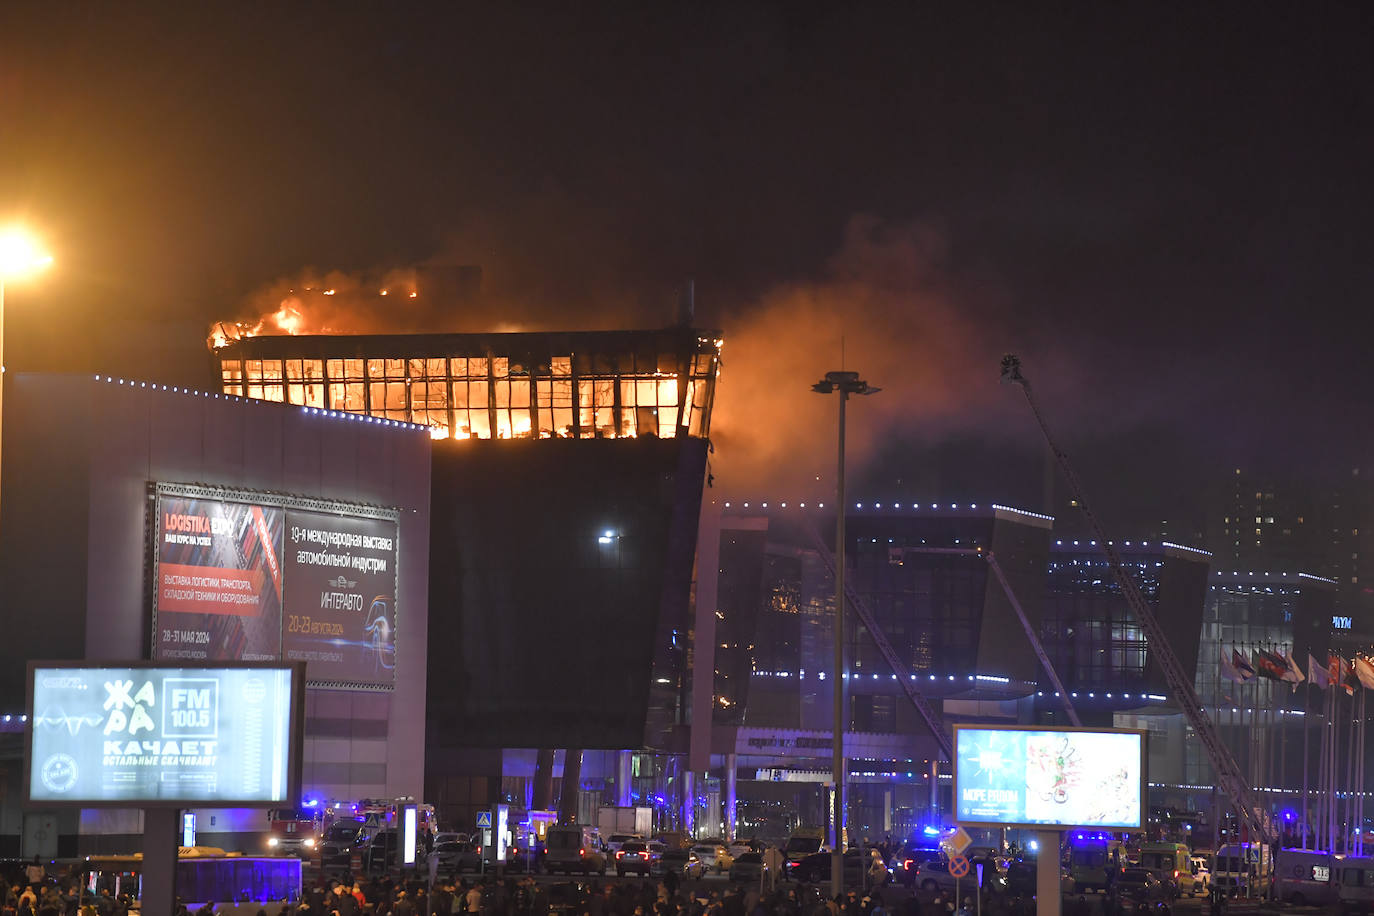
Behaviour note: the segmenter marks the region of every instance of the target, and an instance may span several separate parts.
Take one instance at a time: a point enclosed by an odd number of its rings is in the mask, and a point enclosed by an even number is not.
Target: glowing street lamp
[[[3,348],[4,294],[6,282],[23,279],[43,270],[52,264],[53,259],[32,236],[20,229],[10,228],[0,231],[0,421],[2,421],[3,391]]]

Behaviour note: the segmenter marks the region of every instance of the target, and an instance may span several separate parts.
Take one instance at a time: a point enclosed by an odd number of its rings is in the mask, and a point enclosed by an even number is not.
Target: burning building
[[[585,804],[630,802],[631,759],[638,752],[662,761],[685,753],[689,706],[690,597],[702,492],[706,480],[711,412],[722,344],[719,332],[676,327],[643,331],[460,334],[244,336],[225,331],[211,338],[216,385],[224,395],[282,403],[310,412],[366,415],[373,422],[403,422],[428,427],[432,439],[425,793],[446,821],[470,824],[474,813],[503,797],[538,808],[548,805],[556,748],[565,748],[564,785],[581,787]]]
[[[707,438],[721,343],[718,333],[689,330],[484,334],[317,336],[234,336],[223,327],[210,338],[223,393],[314,408],[402,420],[428,426],[436,439],[584,439],[646,436]]]

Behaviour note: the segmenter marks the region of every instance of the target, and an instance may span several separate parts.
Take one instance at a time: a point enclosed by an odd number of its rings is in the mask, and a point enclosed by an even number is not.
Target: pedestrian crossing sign
[[[490,829],[492,823],[490,811],[479,811],[476,815],[476,827],[481,828],[486,828]]]

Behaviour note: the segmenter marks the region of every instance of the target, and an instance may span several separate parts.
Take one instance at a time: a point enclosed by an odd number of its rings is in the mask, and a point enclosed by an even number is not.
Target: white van
[[[1335,901],[1335,873],[1340,861],[1329,852],[1298,849],[1280,849],[1275,855],[1274,878],[1274,892],[1278,900],[1298,905],[1325,905]]]
[[[605,848],[598,829],[594,826],[573,824],[549,827],[546,837],[545,869],[550,873],[580,873],[585,875],[604,874],[606,867]]]
[[[1335,892],[1342,911],[1347,912],[1352,910],[1367,911],[1374,907],[1374,858],[1366,857],[1346,857],[1337,861],[1335,870],[1336,882]]]

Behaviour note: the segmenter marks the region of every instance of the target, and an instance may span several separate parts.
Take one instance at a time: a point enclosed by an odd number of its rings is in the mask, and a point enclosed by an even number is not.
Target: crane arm
[[[1031,410],[1084,516],[1105,553],[1112,576],[1138,623],[1145,632],[1151,652],[1159,664],[1172,695],[1179,704],[1186,719],[1204,746],[1221,789],[1236,807],[1239,816],[1255,834],[1271,844],[1277,838],[1270,820],[1261,816],[1251,797],[1251,790],[1231,752],[1221,739],[1196,692],[1191,675],[1184,671],[1153,611],[1123,567],[1119,553],[1090,507],[1080,480],[1066,454],[1058,447],[1040,410],[1028,380],[1022,374],[1018,357],[1009,354],[1002,359],[1002,381],[1020,386]]]

